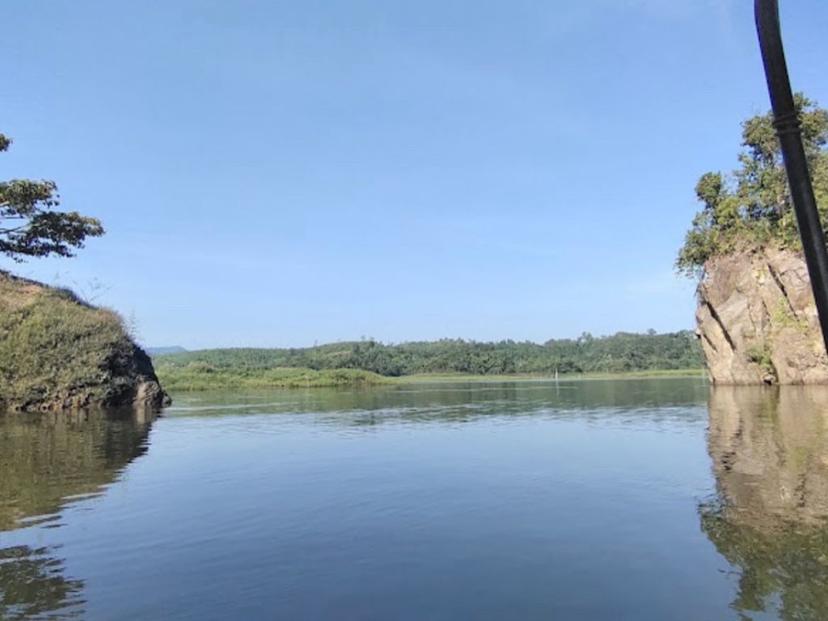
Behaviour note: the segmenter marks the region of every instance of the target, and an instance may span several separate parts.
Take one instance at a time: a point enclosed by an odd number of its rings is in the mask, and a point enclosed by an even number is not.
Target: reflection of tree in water
[[[152,417],[131,412],[121,414],[87,413],[0,416],[0,532],[26,526],[48,516],[55,517],[65,505],[81,498],[100,494],[132,460],[146,452],[148,435]],[[0,619],[62,618],[83,616],[83,580],[66,577],[64,564],[56,548],[31,548],[27,546],[0,548]]]
[[[0,618],[8,621],[38,618],[69,618],[82,616],[84,600],[82,595],[84,584],[82,580],[65,579],[63,562],[59,559],[49,556],[50,550],[45,548],[33,549],[26,546],[18,546],[0,550]]]
[[[828,390],[821,388],[786,388],[774,390],[761,390],[750,388],[716,388],[711,392],[710,409],[709,449],[717,482],[717,499],[700,506],[702,528],[721,554],[740,570],[739,591],[734,607],[748,620],[751,612],[777,611],[783,619],[828,619]]]

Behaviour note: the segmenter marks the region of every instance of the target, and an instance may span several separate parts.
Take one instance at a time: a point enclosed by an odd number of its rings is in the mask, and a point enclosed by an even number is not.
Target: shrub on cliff
[[[690,276],[702,275],[707,259],[752,247],[763,247],[771,244],[783,248],[799,249],[799,240],[796,222],[772,114],[768,113],[748,119],[742,126],[742,144],[744,149],[739,156],[739,167],[729,176],[716,171],[703,174],[696,187],[696,195],[704,207],[695,217],[676,262],[677,269]],[[802,124],[804,144],[824,229],[828,229],[828,112],[801,94],[797,94],[796,101]]]

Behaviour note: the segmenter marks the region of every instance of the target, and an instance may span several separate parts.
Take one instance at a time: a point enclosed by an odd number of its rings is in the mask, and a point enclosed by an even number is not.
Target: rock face
[[[805,262],[801,255],[792,251],[767,248],[750,250],[712,259],[705,266],[705,277],[698,288],[697,333],[701,340],[711,379],[716,384],[744,385],[755,384],[828,384],[828,358],[825,352]]]
[[[132,341],[119,316],[114,312],[86,304],[69,291],[50,287],[0,272],[0,410],[43,411],[99,407],[128,407],[158,409],[169,401],[156,376],[149,356]]]

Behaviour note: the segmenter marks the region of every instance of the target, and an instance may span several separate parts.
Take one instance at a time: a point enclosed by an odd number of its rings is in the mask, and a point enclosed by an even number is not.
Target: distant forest
[[[643,334],[621,332],[611,336],[595,337],[587,333],[576,339],[557,339],[543,343],[504,341],[489,343],[452,339],[446,339],[433,342],[413,342],[398,344],[385,344],[372,340],[336,343],[307,348],[271,349],[219,349],[158,355],[154,359],[160,370],[185,370],[203,373],[214,371],[251,371],[279,368],[303,368],[317,370],[342,369],[358,369],[392,377],[417,374],[444,373],[458,373],[482,375],[539,374],[615,373],[620,372],[701,368],[703,364],[702,352],[693,333],[689,331],[661,334],[651,331]]]

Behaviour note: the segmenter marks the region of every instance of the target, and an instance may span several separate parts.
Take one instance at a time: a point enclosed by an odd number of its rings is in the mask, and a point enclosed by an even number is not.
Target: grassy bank
[[[307,388],[348,387],[415,384],[420,383],[449,383],[538,382],[555,381],[552,376],[541,374],[515,374],[481,375],[450,373],[430,374],[419,374],[397,377],[386,377],[367,371],[352,369],[317,370],[297,368],[251,369],[218,369],[196,365],[181,366],[167,365],[161,362],[157,366],[157,372],[165,388],[170,390],[191,391],[222,389],[266,388]],[[705,372],[700,369],[641,371],[621,373],[563,374],[559,379],[563,381],[579,380],[686,377],[705,377]]]
[[[417,383],[486,382],[521,382],[554,381],[554,376],[547,374],[505,374],[483,375],[448,373],[438,373],[434,374],[417,374],[393,379],[399,383]],[[706,370],[698,368],[678,369],[635,371],[612,373],[580,373],[562,374],[558,377],[560,381],[615,379],[632,379],[697,377],[706,378]]]
[[[156,371],[166,390],[189,391],[224,389],[267,388],[312,388],[369,386],[387,384],[390,380],[374,373],[352,369],[339,369],[318,371],[310,369],[294,368],[252,369],[215,369],[208,367],[189,366],[179,367],[159,363]]]
[[[137,349],[120,317],[110,310],[94,307],[82,301],[70,291],[15,277],[0,271],[0,409],[27,410],[59,409],[97,405],[115,406],[132,403],[140,384],[154,380],[149,358]]]

